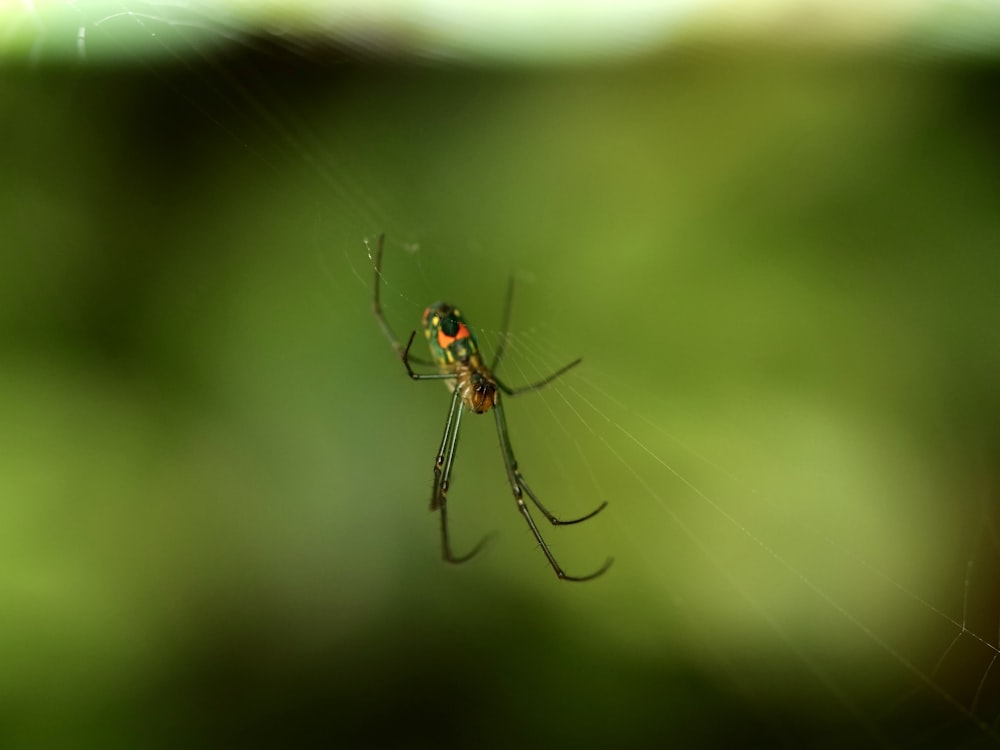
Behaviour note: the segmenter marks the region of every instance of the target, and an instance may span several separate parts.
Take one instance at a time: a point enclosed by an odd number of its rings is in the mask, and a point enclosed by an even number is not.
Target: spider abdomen
[[[424,332],[434,360],[443,368],[459,363],[467,362],[478,355],[479,351],[477,340],[458,308],[444,302],[437,302],[426,309],[423,315]]]

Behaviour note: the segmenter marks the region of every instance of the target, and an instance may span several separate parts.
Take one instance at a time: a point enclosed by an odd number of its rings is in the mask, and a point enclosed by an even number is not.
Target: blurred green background
[[[232,746],[311,743],[336,747],[993,746],[1000,701],[997,531],[1000,176],[998,69],[990,59],[917,54],[913,48],[790,47],[773,41],[676,44],[657,54],[568,65],[505,66],[367,55],[264,37],[228,44],[221,34],[168,26],[153,55],[126,51],[124,60],[10,58],[0,74],[0,736],[2,747]],[[440,384],[409,382],[371,314],[371,240],[386,232],[384,304],[401,338],[433,299],[461,304],[488,352],[496,346],[508,275],[519,281],[505,380],[526,384],[579,355],[585,363],[548,390],[506,402],[514,446],[527,479],[549,508],[568,518],[610,501],[605,513],[581,526],[542,530],[566,570],[584,575],[612,554],[617,562],[605,578],[581,586],[557,582],[513,506],[491,419],[465,418],[450,505],[454,544],[461,551],[493,529],[501,534],[476,561],[450,568],[438,560],[437,520],[427,510],[432,465],[449,401]]]

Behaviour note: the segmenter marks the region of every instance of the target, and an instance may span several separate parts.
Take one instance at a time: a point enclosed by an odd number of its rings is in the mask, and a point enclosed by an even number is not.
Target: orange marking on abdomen
[[[454,341],[455,341],[456,337],[449,336],[445,334],[443,330],[439,329],[437,333],[437,341],[439,346],[443,349],[447,350]]]

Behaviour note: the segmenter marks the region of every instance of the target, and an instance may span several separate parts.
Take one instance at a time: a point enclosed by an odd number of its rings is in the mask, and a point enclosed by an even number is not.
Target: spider
[[[594,517],[608,505],[606,501],[587,515],[573,520],[560,520],[545,507],[526,483],[518,467],[509,436],[500,392],[511,397],[542,388],[581,362],[579,358],[536,383],[515,389],[506,386],[494,373],[502,361],[507,341],[514,287],[513,277],[508,285],[503,321],[503,332],[491,368],[483,363],[476,338],[458,307],[438,301],[424,311],[422,320],[433,361],[429,362],[409,354],[417,330],[412,331],[405,347],[401,346],[382,312],[380,301],[381,269],[384,235],[379,235],[376,248],[373,311],[383,331],[413,380],[444,380],[452,395],[444,432],[434,465],[434,477],[430,509],[439,511],[443,559],[450,563],[462,563],[474,557],[490,539],[485,536],[468,554],[457,556],[451,550],[447,525],[446,502],[458,440],[460,422],[465,408],[479,415],[493,410],[507,475],[518,508],[558,578],[567,581],[588,581],[605,573],[614,561],[610,558],[595,572],[585,576],[570,576],[562,569],[544,540],[524,500],[525,494],[549,522],[556,526],[576,524]],[[412,369],[411,362],[426,366],[437,366],[438,372],[418,373]]]

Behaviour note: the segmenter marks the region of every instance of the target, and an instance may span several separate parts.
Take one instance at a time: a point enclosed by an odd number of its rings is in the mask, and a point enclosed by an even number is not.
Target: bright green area
[[[932,671],[958,629],[968,580],[970,629],[995,644],[996,543],[982,512],[996,502],[1000,199],[995,70],[703,49],[632,67],[513,73],[448,68],[325,66],[244,58],[101,72],[82,67],[2,74],[0,226],[0,746],[236,745],[317,736],[325,745],[490,746],[638,747],[673,739],[688,747],[743,741],[801,746],[823,735],[853,746],[879,745],[879,732],[909,746],[989,736],[922,683],[907,664],[968,707],[992,654],[982,645]],[[386,312],[404,338],[427,303],[444,298],[461,305],[486,351],[495,345],[508,273],[520,278],[507,380],[525,383],[582,354],[585,364],[553,390],[508,403],[513,443],[528,481],[551,508],[570,518],[609,500],[605,515],[575,528],[543,530],[568,571],[585,574],[612,553],[618,562],[604,580],[578,587],[557,583],[512,506],[491,420],[467,416],[451,502],[456,547],[466,548],[491,529],[502,534],[481,558],[455,570],[439,563],[436,519],[427,512],[431,468],[449,400],[440,384],[409,382],[370,315],[371,266],[362,240],[386,231]],[[988,681],[974,713],[989,723],[1000,707]]]
[[[870,3],[827,0],[629,0],[578,2],[543,0],[498,3],[445,0],[163,0],[94,0],[50,1],[23,0],[0,4],[0,60],[29,60],[34,64],[63,64],[85,60],[92,64],[183,59],[238,43],[277,43],[312,51],[338,46],[428,59],[488,62],[517,66],[623,60],[684,45],[768,40],[775,44],[851,51],[901,49],[910,54],[941,59],[997,58],[1000,48],[1000,7],[990,2],[939,0]]]

